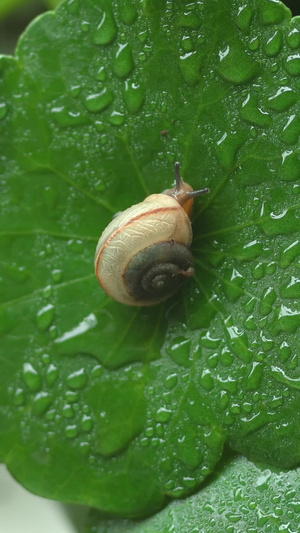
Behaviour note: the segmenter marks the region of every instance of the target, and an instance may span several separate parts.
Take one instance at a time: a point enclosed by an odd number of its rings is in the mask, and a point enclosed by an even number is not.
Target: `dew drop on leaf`
[[[61,414],[64,418],[69,419],[74,417],[75,412],[72,405],[68,404],[67,404],[63,406],[61,410]]]
[[[293,144],[297,143],[300,135],[300,117],[296,114],[294,113],[288,117],[286,124],[284,126],[280,136],[283,141],[288,144]]]
[[[26,402],[26,398],[25,391],[21,388],[17,388],[15,392],[13,402],[14,400],[14,405],[18,407],[21,406],[23,406]]]
[[[131,46],[128,43],[124,44],[123,43],[118,45],[118,49],[114,60],[112,66],[114,72],[118,78],[122,79],[126,77],[130,74],[134,67],[134,63],[133,59]]]
[[[78,434],[77,426],[75,425],[68,425],[65,429],[65,433],[66,437],[71,439],[75,438]]]
[[[108,120],[109,120],[110,124],[117,126],[119,126],[123,125],[125,120],[125,116],[124,113],[113,111]]]
[[[277,55],[280,51],[282,46],[282,36],[280,31],[276,30],[274,34],[268,39],[264,47],[265,52],[267,56],[273,57]]]
[[[178,382],[178,375],[175,373],[173,373],[166,377],[165,381],[165,385],[168,390],[170,390],[174,389]]]
[[[32,404],[32,410],[33,414],[40,416],[44,414],[53,402],[53,397],[50,393],[42,391],[41,390],[34,398]]]
[[[211,391],[213,389],[214,385],[214,380],[212,376],[211,371],[208,369],[204,369],[199,379],[199,383],[203,389],[207,391]]]
[[[253,8],[249,5],[244,4],[246,5],[239,7],[238,13],[236,19],[236,23],[239,29],[242,31],[246,34],[249,34],[251,22],[254,12]]]
[[[23,368],[22,376],[25,383],[31,391],[39,391],[42,385],[42,380],[40,375],[34,367],[29,363],[24,363]]]
[[[284,283],[280,288],[280,294],[282,298],[292,298],[299,299],[300,297],[300,279],[292,275],[288,282]]]
[[[107,88],[103,88],[103,90],[99,93],[92,94],[86,97],[84,101],[85,107],[86,107],[88,111],[95,113],[101,112],[102,111],[112,103],[113,99],[113,95],[111,91]]]
[[[287,43],[291,49],[298,49],[296,48],[300,47],[300,32],[298,28],[293,28],[289,33],[287,36]]]
[[[55,365],[51,364],[50,364],[47,370],[46,375],[46,381],[49,386],[51,386],[57,381],[59,372],[58,373],[58,369]]]
[[[0,102],[0,120],[4,119],[7,114],[8,110],[7,104],[4,102]]]
[[[92,39],[93,43],[100,45],[107,45],[111,43],[115,39],[117,35],[117,28],[113,17],[111,13],[107,12],[103,12],[101,20],[93,34]]]
[[[186,368],[190,367],[192,364],[192,360],[190,356],[191,350],[191,340],[181,336],[172,340],[172,346],[166,350],[168,354],[172,358],[174,362]]]
[[[280,264],[281,268],[285,268],[291,265],[291,264],[294,260],[296,258],[300,256],[300,240],[296,240],[292,243],[282,251],[280,258]]]
[[[160,422],[163,423],[167,422],[171,419],[172,415],[172,411],[169,409],[165,407],[162,407],[157,410],[155,417],[156,422]]]
[[[140,84],[132,82],[128,82],[126,81],[124,85],[123,96],[124,102],[127,108],[130,113],[135,113],[139,111],[142,107],[145,95],[145,92],[143,88]]]
[[[287,57],[285,64],[285,68],[288,73],[289,74],[293,76],[299,76],[300,74],[300,54],[295,54]]]
[[[247,391],[252,390],[258,390],[260,386],[263,376],[263,364],[256,361],[254,361],[249,369],[249,370],[245,379],[245,388]]]
[[[84,368],[80,368],[82,369],[76,371],[72,373],[66,378],[66,382],[68,386],[72,389],[83,389],[87,383],[88,379],[88,377]]]
[[[132,2],[131,0],[124,0],[120,3],[119,10],[119,18],[121,22],[127,25],[130,25],[134,23],[137,18],[138,14],[136,6]]]
[[[84,415],[83,416],[80,423],[81,427],[82,430],[87,433],[91,431],[93,427],[93,420],[90,416]]]
[[[49,304],[38,311],[36,319],[37,321],[37,325],[40,331],[44,332],[48,330],[52,323],[54,319],[55,313],[55,309],[53,305]]]
[[[263,0],[259,7],[261,19],[264,25],[268,25],[279,24],[284,18],[287,10],[283,4],[279,0],[275,0],[269,1]]]
[[[276,94],[271,94],[268,98],[266,104],[268,108],[277,111],[286,111],[294,104],[298,101],[298,96],[292,88],[288,86],[283,86],[276,90]]]
[[[222,77],[227,81],[236,84],[248,82],[255,76],[258,70],[258,66],[252,57],[248,55],[239,43],[235,42],[233,47],[229,44],[224,45],[220,48],[218,53],[219,61],[217,66],[217,70]]]

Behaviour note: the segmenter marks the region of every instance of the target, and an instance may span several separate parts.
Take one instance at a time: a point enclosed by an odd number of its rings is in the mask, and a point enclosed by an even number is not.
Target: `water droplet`
[[[216,143],[216,147],[215,148],[218,159],[220,163],[224,169],[228,169],[232,167],[234,163],[238,150],[244,143],[246,139],[246,136],[240,132],[231,132],[229,133],[225,132]]]
[[[281,345],[280,347],[279,354],[280,359],[282,363],[285,363],[290,359],[291,355],[291,347],[284,341]]]
[[[68,386],[72,389],[83,389],[87,383],[88,379],[88,377],[84,368],[81,368],[81,369],[72,373],[66,378],[66,382]]]
[[[290,388],[297,389],[295,390],[300,390],[300,378],[289,377],[280,367],[272,366],[271,369],[272,376],[277,382],[282,383],[286,385]]]
[[[190,367],[193,361],[190,356],[191,352],[191,341],[183,336],[181,336],[172,340],[172,346],[166,351],[176,363],[186,368]]]
[[[79,95],[82,89],[80,85],[75,85],[71,87],[69,91],[71,96],[74,98],[77,98]]]
[[[40,391],[35,397],[32,404],[32,413],[38,416],[42,416],[45,413],[52,403],[53,401],[53,396],[50,394],[46,392]]]
[[[92,430],[93,426],[93,420],[90,416],[84,415],[83,416],[81,420],[81,429],[85,432],[89,432]]]
[[[103,88],[103,89],[100,93],[92,94],[86,97],[84,101],[84,104],[89,111],[95,113],[100,112],[102,111],[112,103],[113,99],[113,95],[111,91],[107,88]]]
[[[125,120],[125,116],[124,113],[113,111],[109,118],[109,121],[112,125],[119,126],[123,125]]]
[[[228,320],[226,324],[227,326],[225,332],[229,348],[233,351],[233,353],[239,357],[244,363],[248,363],[252,361],[252,353],[248,348],[248,344],[249,344],[247,335],[244,331],[240,330],[235,326],[230,326]]]
[[[287,57],[285,64],[285,69],[290,75],[295,76],[299,76],[300,74],[300,54],[295,54]]]
[[[256,330],[257,328],[257,326],[254,319],[253,315],[249,315],[244,322],[244,325],[246,329],[251,330]]]
[[[103,45],[107,45],[113,42],[116,37],[117,33],[117,28],[112,14],[108,12],[104,12],[101,20],[99,24],[92,37],[92,41],[96,44]]]
[[[236,84],[244,83],[250,81],[257,73],[258,69],[258,65],[251,56],[246,53],[242,46],[241,42],[236,40],[231,47],[229,44],[224,45],[219,51],[219,61],[217,68],[218,73],[227,81]]]
[[[172,415],[172,411],[169,409],[165,407],[162,407],[157,410],[155,417],[156,422],[164,423],[169,421],[171,419]]]
[[[22,376],[25,383],[31,391],[39,391],[42,385],[42,380],[40,375],[30,363],[24,363],[23,368]]]
[[[290,144],[294,144],[298,142],[299,137],[300,133],[300,117],[296,114],[292,114],[288,119],[285,125],[284,126],[280,136],[282,140],[286,143]]]
[[[57,367],[56,367],[52,364],[50,364],[47,370],[46,377],[46,381],[49,386],[51,386],[57,381],[59,373]]]
[[[274,347],[274,343],[273,339],[270,339],[265,336],[261,330],[260,338],[261,336],[261,344],[263,349],[265,353],[269,351]]]
[[[251,38],[248,45],[250,51],[254,52],[258,50],[259,48],[260,43],[259,38],[255,36],[256,37]]]
[[[170,390],[174,389],[177,384],[178,380],[178,377],[176,373],[173,373],[166,377],[165,381],[165,385],[168,390]]]
[[[276,330],[276,333],[283,332],[295,333],[298,328],[300,324],[300,311],[290,308],[284,305],[282,305],[275,309],[276,318],[273,325]]]
[[[133,4],[131,0],[122,0],[122,1],[119,5],[119,18],[121,22],[127,25],[130,25],[134,23],[137,18],[138,14],[136,6]]]
[[[264,49],[267,56],[273,57],[277,55],[280,51],[282,46],[282,36],[278,29],[276,30],[273,35],[269,38],[265,45]]]
[[[215,349],[219,347],[221,342],[221,339],[217,337],[213,337],[209,331],[208,330],[205,334],[200,337],[200,339],[201,345],[211,349]]]
[[[63,417],[69,419],[73,417],[75,413],[73,406],[69,404],[67,404],[63,406],[61,410],[61,413]]]
[[[193,51],[195,49],[194,44],[192,38],[188,35],[186,35],[182,37],[181,42],[181,46],[183,50],[185,53],[189,53]]]
[[[263,316],[267,315],[273,311],[273,305],[275,301],[277,296],[275,290],[271,287],[269,287],[263,291],[260,303],[259,311],[262,316]]]
[[[199,379],[199,383],[202,387],[203,389],[207,391],[211,391],[214,387],[214,381],[211,373],[209,369],[204,369],[200,378]]]
[[[271,212],[267,217],[267,213],[260,219],[259,224],[263,232],[268,236],[286,235],[292,233],[298,232],[298,220],[295,214],[294,210],[283,209],[281,212]]]
[[[51,304],[46,305],[46,306],[39,310],[36,317],[37,321],[37,325],[40,331],[44,332],[48,330],[54,319],[55,313],[55,309],[53,305]]]
[[[121,79],[127,77],[133,69],[134,65],[131,46],[127,43],[125,44],[119,44],[117,52],[114,60],[112,66],[113,70],[117,77]]]
[[[99,81],[103,82],[107,80],[107,74],[106,70],[104,66],[101,66],[98,70],[97,74],[95,75],[95,79]]]
[[[281,252],[280,263],[281,268],[285,268],[291,265],[295,258],[298,258],[300,255],[300,241],[296,240]]]
[[[21,388],[17,388],[14,394],[14,405],[18,407],[21,406],[23,406],[26,402],[26,396],[24,390]]]
[[[278,0],[270,0],[272,1],[265,2],[260,4],[259,7],[261,20],[264,25],[278,24],[287,16],[288,18],[289,13],[286,7]]]
[[[268,127],[272,123],[272,119],[270,115],[265,111],[261,107],[258,102],[258,97],[249,93],[242,104],[241,116],[246,120],[252,123],[261,127]]]
[[[300,45],[300,33],[299,29],[295,27],[295,28],[292,29],[287,36],[287,43],[289,47],[293,49],[297,49]]]
[[[138,34],[138,38],[141,43],[145,43],[148,37],[148,30],[144,30],[142,31]]]
[[[76,437],[78,434],[77,426],[75,425],[68,425],[65,429],[65,435],[66,437],[71,439]]]
[[[286,111],[294,104],[298,101],[298,96],[296,92],[290,87],[286,86],[282,86],[277,90],[275,94],[271,94],[268,98],[266,104],[268,108],[277,111]]]
[[[250,29],[251,22],[254,12],[253,8],[248,5],[243,5],[243,6],[239,8],[238,13],[236,20],[236,25],[237,23],[238,28],[246,34],[249,33]]]
[[[145,91],[141,85],[136,83],[126,81],[124,87],[123,96],[124,102],[127,108],[130,113],[135,113],[139,111],[143,104],[145,95]]]
[[[300,279],[296,277],[292,276],[291,276],[288,282],[287,282],[283,285],[280,288],[280,293],[281,297],[286,298],[296,298],[294,299],[300,298]]]
[[[236,393],[238,389],[238,385],[236,381],[230,376],[227,377],[219,376],[218,375],[217,380],[218,384],[221,389],[226,391],[230,393],[231,394],[236,394]]]
[[[90,30],[90,23],[86,21],[82,21],[81,26],[82,30],[86,33]]]
[[[253,362],[250,368],[249,372],[245,377],[244,383],[244,387],[246,391],[256,390],[260,387],[263,376],[263,364],[259,362],[255,361],[256,362]]]
[[[63,128],[75,126],[79,126],[89,124],[89,118],[76,109],[70,109],[64,105],[59,107],[55,107],[51,109],[51,113],[56,122],[59,126]]]
[[[65,395],[66,400],[70,403],[75,403],[79,400],[79,396],[78,392],[71,391],[67,391]]]
[[[225,347],[224,347],[221,352],[220,358],[220,362],[224,367],[228,367],[232,365],[234,361],[234,358],[230,351]]]
[[[52,279],[57,283],[61,281],[62,277],[62,270],[57,269],[53,269],[55,270],[52,270],[51,275],[52,275]]]
[[[245,280],[243,276],[234,268],[224,274],[224,291],[229,301],[233,302],[237,300],[243,293],[244,295],[243,287]]]
[[[194,86],[200,80],[201,68],[203,61],[203,54],[198,50],[185,53],[180,56],[179,66],[184,79],[190,86]]]
[[[4,119],[7,114],[8,110],[7,104],[4,102],[0,102],[0,120]]]

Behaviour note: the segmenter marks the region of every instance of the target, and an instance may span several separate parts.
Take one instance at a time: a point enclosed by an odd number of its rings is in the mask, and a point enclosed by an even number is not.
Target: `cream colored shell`
[[[174,241],[190,247],[192,239],[192,231],[190,219],[176,199],[165,194],[154,194],[149,196],[142,202],[134,205],[118,215],[106,228],[99,239],[95,255],[95,270],[99,281],[104,290],[113,298],[122,303],[133,305],[139,305],[127,291],[124,283],[123,276],[128,263],[136,253],[158,242]]]

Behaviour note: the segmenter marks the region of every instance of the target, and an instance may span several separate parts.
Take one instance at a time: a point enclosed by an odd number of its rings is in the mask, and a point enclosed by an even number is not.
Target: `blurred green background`
[[[33,19],[40,14],[48,10],[54,8],[59,4],[60,0],[0,0],[0,54],[13,54],[18,38],[29,23]],[[300,0],[285,0],[284,3],[291,9],[293,16],[300,15]]]

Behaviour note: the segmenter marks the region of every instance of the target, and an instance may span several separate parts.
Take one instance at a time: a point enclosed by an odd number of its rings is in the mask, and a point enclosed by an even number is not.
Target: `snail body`
[[[190,247],[192,240],[192,229],[189,216],[191,212],[194,197],[209,190],[195,191],[180,178],[178,162],[175,166],[176,178],[176,186],[159,194],[153,194],[149,196],[142,202],[132,206],[115,217],[103,232],[98,242],[95,255],[95,269],[98,280],[103,289],[113,298],[121,303],[140,306],[156,304],[164,300],[176,292],[186,278],[194,275],[194,263]]]

